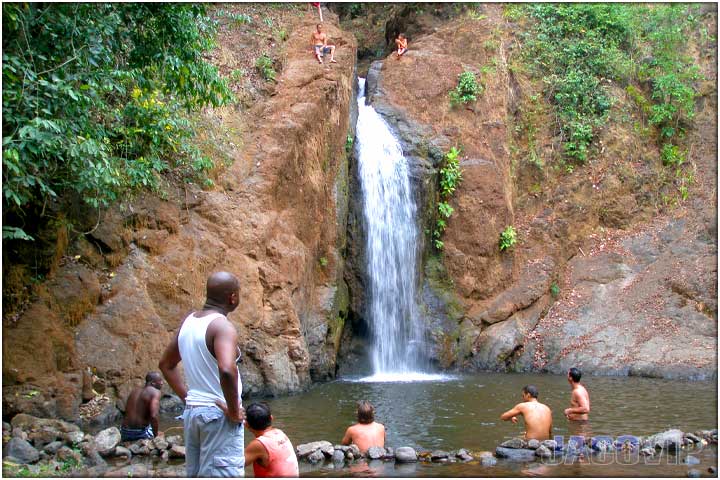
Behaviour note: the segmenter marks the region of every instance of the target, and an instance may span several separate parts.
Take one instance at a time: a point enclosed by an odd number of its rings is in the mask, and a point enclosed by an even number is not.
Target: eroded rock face
[[[214,190],[204,191],[192,187],[169,192],[167,201],[150,196],[138,199],[129,210],[107,213],[107,223],[93,232],[93,240],[117,257],[119,265],[102,288],[78,266],[60,271],[58,278],[80,278],[62,291],[82,295],[89,307],[78,315],[79,326],[66,325],[53,299],[33,305],[11,330],[4,327],[3,382],[10,389],[12,383],[36,382],[40,393],[61,382],[56,372],[77,372],[89,366],[111,391],[126,393],[133,379],[142,379],[149,370],[156,370],[160,355],[187,314],[203,304],[206,278],[214,271],[227,270],[237,275],[241,284],[241,305],[228,317],[238,328],[243,357],[241,372],[244,392],[279,394],[303,389],[313,380],[334,377],[337,351],[347,309],[347,290],[342,281],[347,209],[347,159],[344,146],[350,129],[355,53],[355,38],[337,29],[330,18],[325,27],[338,46],[337,63],[325,70],[307,53],[307,33],[315,27],[309,15],[290,35],[286,45],[287,58],[272,99],[257,104],[250,115],[254,124],[241,135],[243,148],[233,152],[235,162],[223,172]],[[69,402],[74,408],[47,407],[40,401],[16,407],[69,419],[76,419],[79,394]],[[212,113],[213,120],[221,123],[235,113],[231,108]]]

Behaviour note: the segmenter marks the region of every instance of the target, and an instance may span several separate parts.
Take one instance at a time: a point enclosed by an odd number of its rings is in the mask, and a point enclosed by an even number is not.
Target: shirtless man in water
[[[161,389],[163,385],[163,379],[159,372],[149,372],[146,376],[146,382],[144,386],[135,388],[130,394],[126,402],[125,416],[120,430],[122,441],[132,441],[142,439],[150,439],[160,435],[158,424],[159,403],[161,396]]]
[[[311,42],[313,46],[315,56],[319,63],[323,65],[322,55],[329,53],[331,54],[330,63],[338,63],[334,58],[334,52],[336,47],[333,45],[327,45],[327,35],[323,31],[322,24],[317,24],[316,28],[317,28],[316,32],[313,32],[311,36]]]
[[[585,387],[579,383],[582,375],[581,371],[577,368],[573,367],[568,372],[567,378],[572,388],[571,399],[571,407],[564,410],[564,413],[567,419],[573,421],[586,421],[589,419],[590,405],[589,395]]]
[[[384,425],[374,421],[374,408],[368,401],[359,401],[357,409],[357,415],[358,423],[348,428],[342,440],[342,445],[348,445],[353,444],[357,445],[361,452],[365,454],[369,448],[375,446],[384,448],[385,438],[385,429]]]
[[[526,428],[525,437],[527,439],[545,440],[550,438],[552,434],[552,413],[549,407],[537,401],[538,391],[534,385],[529,385],[522,388],[522,396],[523,402],[518,404],[512,409],[502,414],[500,418],[504,421],[510,420],[514,423],[517,423],[517,416],[522,415],[524,419]]]

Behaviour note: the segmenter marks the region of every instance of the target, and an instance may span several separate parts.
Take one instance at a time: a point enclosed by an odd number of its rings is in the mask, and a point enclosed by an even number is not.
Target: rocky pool
[[[294,445],[320,440],[339,443],[346,427],[354,421],[355,401],[368,399],[376,407],[376,420],[386,424],[388,447],[410,446],[420,450],[455,450],[466,447],[472,454],[493,449],[503,441],[521,434],[524,427],[499,420],[500,414],[520,401],[520,389],[528,383],[539,387],[541,401],[549,405],[554,415],[553,434],[568,437],[576,432],[562,414],[569,401],[569,385],[564,377],[551,375],[487,374],[449,376],[439,380],[420,382],[388,382],[368,383],[349,378],[318,385],[301,394],[264,400],[271,406],[276,425],[287,433]],[[583,379],[591,395],[591,420],[584,433],[595,436],[648,435],[675,427],[687,432],[717,427],[717,386],[715,382],[692,382],[630,377],[588,377]],[[361,461],[338,470],[330,462],[323,465],[300,464],[302,476],[654,476],[686,476],[689,468],[695,468],[709,476],[708,467],[717,467],[717,449],[714,445],[691,451],[701,464],[690,467],[680,462],[686,454],[665,456],[648,461],[638,456],[606,456],[557,465],[546,463],[514,463],[501,460],[493,467],[482,466],[477,462],[441,464],[424,463],[397,465],[393,462]],[[171,434],[181,433],[181,423],[166,415],[160,429],[172,429]],[[246,443],[253,436],[246,430]],[[254,400],[245,400],[246,405]]]

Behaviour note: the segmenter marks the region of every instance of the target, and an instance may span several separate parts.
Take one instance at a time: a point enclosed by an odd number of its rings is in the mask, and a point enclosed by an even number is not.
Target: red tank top
[[[262,466],[256,461],[253,465],[254,473],[255,477],[299,477],[299,471],[298,463],[293,446],[287,436],[280,429],[272,428],[256,439],[265,446],[268,453],[269,460],[267,468]]]

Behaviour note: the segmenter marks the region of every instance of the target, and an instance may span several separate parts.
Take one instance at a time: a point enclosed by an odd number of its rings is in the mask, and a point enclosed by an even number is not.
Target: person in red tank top
[[[272,427],[273,417],[268,406],[263,403],[253,403],[246,408],[246,425],[255,438],[245,447],[245,466],[253,465],[254,477],[299,477],[298,463],[293,445],[282,430]]]

